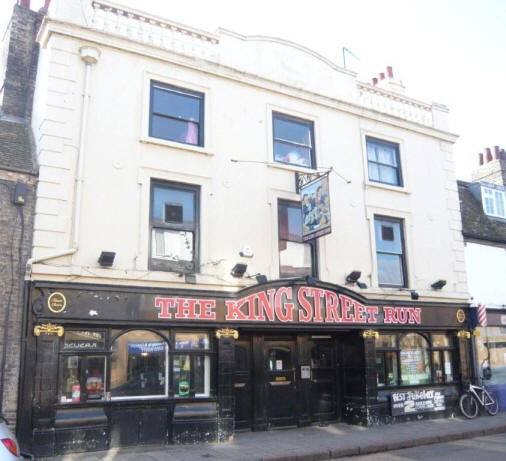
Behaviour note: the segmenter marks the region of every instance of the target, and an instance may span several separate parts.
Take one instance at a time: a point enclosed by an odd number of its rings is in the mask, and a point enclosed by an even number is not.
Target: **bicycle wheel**
[[[489,414],[493,416],[497,414],[499,409],[499,406],[497,397],[494,392],[489,392],[489,395],[485,394],[484,397],[485,405],[484,403],[485,409]]]
[[[471,393],[467,392],[467,393],[462,394],[459,400],[459,406],[462,413],[466,418],[472,419],[476,417],[478,413],[479,409],[478,403],[475,398]]]

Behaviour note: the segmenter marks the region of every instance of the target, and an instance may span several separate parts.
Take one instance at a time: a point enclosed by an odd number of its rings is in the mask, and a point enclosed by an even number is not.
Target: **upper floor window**
[[[311,242],[302,243],[302,219],[300,202],[279,201],[278,206],[279,253],[279,268],[280,278],[287,277],[300,277],[308,275],[315,276],[316,272],[315,266],[316,254],[315,244]]]
[[[203,146],[203,139],[204,130],[203,116],[204,94],[184,89],[151,81],[149,135],[158,138],[198,146]]]
[[[402,224],[402,220],[393,218],[375,216],[375,233],[378,276],[379,286],[402,287],[406,286],[406,276]]]
[[[151,189],[151,251],[150,268],[157,270],[166,270],[184,273],[191,273],[196,272],[198,266],[199,230],[199,202],[200,188],[196,186],[173,183],[153,182]]]
[[[482,198],[484,210],[486,214],[492,216],[497,217],[506,218],[505,203],[505,193],[503,190],[499,190],[486,187],[482,187]]]
[[[369,180],[372,181],[390,185],[399,186],[403,186],[400,163],[399,152],[399,145],[394,143],[367,137],[366,140],[366,146],[368,162],[368,168]]]
[[[273,141],[274,161],[283,163],[311,168],[316,168],[314,146],[313,122],[277,113],[273,113]]]

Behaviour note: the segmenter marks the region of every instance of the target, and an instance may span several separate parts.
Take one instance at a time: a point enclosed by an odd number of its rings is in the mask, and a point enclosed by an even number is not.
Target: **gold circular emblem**
[[[65,309],[66,305],[66,300],[65,295],[59,292],[53,292],[49,297],[47,302],[49,310],[54,313],[59,313],[63,311]]]
[[[457,322],[462,323],[465,321],[466,317],[465,313],[463,309],[458,309],[456,313]]]

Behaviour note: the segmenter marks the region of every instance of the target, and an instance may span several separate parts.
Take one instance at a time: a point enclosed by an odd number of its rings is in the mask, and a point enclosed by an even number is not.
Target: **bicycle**
[[[493,392],[489,391],[483,386],[479,386],[469,383],[469,388],[459,397],[459,406],[462,413],[466,418],[473,419],[478,415],[480,405],[492,416],[496,415],[499,409],[498,400],[496,396]]]

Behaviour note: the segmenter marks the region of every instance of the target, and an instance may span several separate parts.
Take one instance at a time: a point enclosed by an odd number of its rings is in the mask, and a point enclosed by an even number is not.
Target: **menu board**
[[[444,393],[440,390],[428,389],[420,389],[422,390],[417,390],[401,392],[392,392],[391,397],[391,412],[392,416],[423,413],[429,412],[442,411],[446,410]]]

